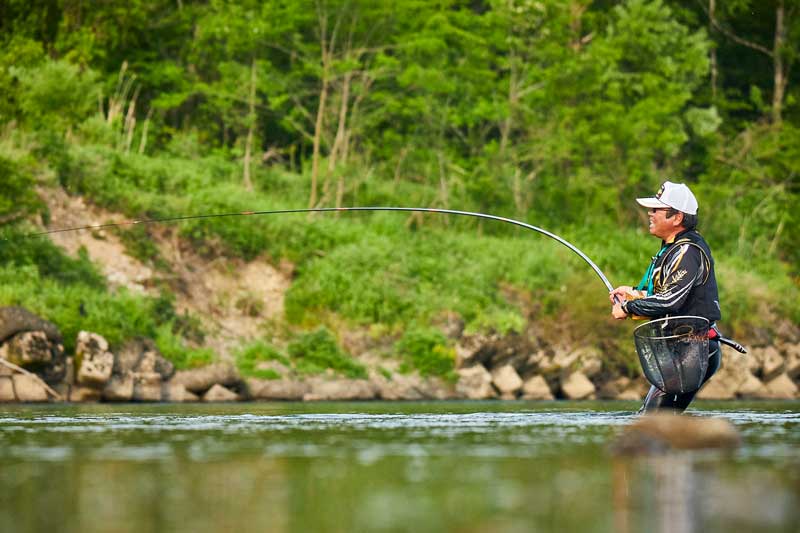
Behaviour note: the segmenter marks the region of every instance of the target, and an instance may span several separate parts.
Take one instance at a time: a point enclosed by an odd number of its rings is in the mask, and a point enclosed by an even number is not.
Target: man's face
[[[662,239],[667,239],[675,234],[682,221],[682,217],[679,213],[674,215],[670,218],[667,218],[668,208],[648,208],[649,222],[649,232],[653,235]]]

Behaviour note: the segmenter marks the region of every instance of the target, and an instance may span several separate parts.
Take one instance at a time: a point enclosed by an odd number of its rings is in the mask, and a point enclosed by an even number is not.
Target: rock
[[[635,386],[632,386],[620,392],[615,399],[629,401],[639,401],[643,399],[646,393],[642,393],[639,387]]]
[[[741,439],[737,430],[729,421],[717,418],[697,417],[664,413],[645,415],[626,427],[612,445],[612,452],[618,455],[628,455],[660,453],[681,449],[731,449],[740,445]]]
[[[232,402],[238,400],[238,395],[232,391],[219,384],[215,384],[204,394],[202,398],[204,402]]]
[[[138,373],[155,373],[159,375],[161,380],[165,381],[170,379],[174,375],[175,371],[174,365],[163,357],[159,351],[155,350],[148,350],[143,353],[140,360],[133,370]]]
[[[303,401],[314,401],[327,400],[331,401],[354,400],[371,400],[376,398],[377,391],[374,387],[368,380],[350,379],[338,379],[330,380],[316,379],[311,381],[310,386],[310,391],[303,395]]]
[[[751,374],[750,373],[740,385],[736,393],[738,397],[747,399],[760,398],[767,398],[768,392],[763,382]]]
[[[11,376],[7,376],[3,375],[5,376],[0,376],[0,403],[11,402],[16,401],[16,397],[14,393],[13,381]]]
[[[603,360],[602,352],[598,349],[594,347],[585,347],[577,351],[578,366],[578,370],[588,378],[592,378],[599,374],[602,370],[603,366],[602,360]]]
[[[785,366],[787,375],[793,379],[798,379],[800,376],[800,344],[794,344],[792,345],[787,345],[785,352]]]
[[[0,364],[0,376],[12,376],[15,372],[10,368],[2,364]],[[1,347],[0,345],[0,359],[5,360],[7,359],[5,358],[3,353],[3,349],[6,345],[2,345]]]
[[[194,369],[176,371],[172,380],[175,383],[183,384],[190,392],[198,394],[206,391],[216,384],[227,386],[238,384],[241,380],[237,370],[232,365],[224,363],[217,363],[203,367]]]
[[[130,375],[125,376],[118,376],[112,377],[103,390],[102,395],[103,399],[114,402],[128,402],[132,400],[134,391],[134,378]]]
[[[545,379],[539,375],[535,375],[524,382],[522,389],[522,399],[527,400],[553,400],[554,397]]]
[[[422,379],[418,382],[417,391],[422,395],[423,399],[442,400],[454,399],[459,397],[455,390],[455,388],[447,384],[442,379],[430,377],[428,378]]]
[[[563,347],[557,347],[552,358],[552,364],[556,370],[563,371],[571,371],[577,362],[580,354]]]
[[[188,391],[184,385],[170,382],[163,385],[162,390],[162,398],[164,401],[177,402],[196,402],[200,400],[198,396]]]
[[[98,402],[101,398],[101,390],[97,388],[76,385],[69,388],[69,402]]]
[[[21,332],[34,331],[40,331],[44,332],[47,338],[55,344],[63,344],[63,339],[59,330],[54,324],[37,316],[24,308],[18,307],[0,307],[0,343]]]
[[[598,399],[617,399],[622,392],[630,387],[631,381],[629,377],[621,376],[604,383],[597,392]]]
[[[561,389],[564,395],[568,399],[574,400],[589,399],[595,394],[595,387],[589,379],[580,372],[573,372],[561,378]]]
[[[487,399],[495,397],[495,392],[492,386],[492,375],[480,364],[466,368],[462,368],[457,371],[459,379],[456,385],[456,393],[461,396],[473,400]]]
[[[162,388],[160,380],[154,382],[152,381],[141,381],[134,378],[134,383],[132,400],[143,402],[158,402],[162,401]]]
[[[523,384],[522,380],[512,365],[505,365],[491,371],[492,383],[500,393],[504,399],[512,399],[516,397],[516,393],[522,388]]]
[[[3,358],[17,365],[28,368],[34,367],[40,367],[53,361],[53,357],[52,353],[53,347],[50,341],[43,331],[20,332],[7,340],[3,346],[4,353]]]
[[[149,385],[160,385],[162,381],[162,375],[156,372],[132,372],[127,375],[132,378],[136,384]]]
[[[734,354],[723,358],[722,366],[712,378],[704,384],[697,395],[697,399],[726,400],[735,398],[737,392],[743,383],[752,375],[751,370],[751,362],[749,357]]]
[[[21,402],[44,402],[48,401],[48,396],[47,391],[41,380],[34,376],[25,374],[14,374],[12,378],[13,387],[17,400]]]
[[[762,379],[765,381],[769,381],[781,374],[784,369],[784,359],[772,345],[763,350],[761,359],[762,363]]]
[[[787,374],[783,373],[769,381],[765,383],[768,398],[777,399],[795,399],[798,395],[798,388]]]
[[[103,386],[110,379],[114,364],[114,355],[108,351],[108,343],[102,336],[82,330],[78,335],[76,346],[76,359],[79,363],[76,382],[80,385],[86,385]]]
[[[248,378],[246,382],[249,393],[252,398],[256,400],[302,400],[304,395],[309,392],[309,385],[305,382],[286,379],[274,380],[265,380],[253,378]]]

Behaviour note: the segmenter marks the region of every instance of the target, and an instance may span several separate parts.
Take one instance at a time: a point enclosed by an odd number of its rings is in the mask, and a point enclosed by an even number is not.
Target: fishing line
[[[527,223],[512,219],[483,213],[444,209],[415,207],[381,207],[371,206],[367,207],[306,208],[300,209],[267,210],[179,216],[144,219],[57,229],[34,233],[30,233],[23,236],[25,238],[68,232],[86,230],[97,230],[131,225],[190,220],[228,217],[287,214],[298,213],[335,212],[374,211],[396,211],[434,213],[457,215],[500,221],[528,229],[537,232],[557,241],[568,248],[580,257],[591,267],[610,292],[614,289],[608,279],[598,266],[583,252],[570,242],[559,236],[542,228]]]

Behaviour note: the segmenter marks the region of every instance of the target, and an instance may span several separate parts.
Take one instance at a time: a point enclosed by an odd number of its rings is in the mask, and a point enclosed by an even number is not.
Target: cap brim
[[[658,199],[654,197],[650,197],[648,198],[637,198],[636,201],[641,206],[649,208],[666,208],[670,207],[670,206],[662,202]]]

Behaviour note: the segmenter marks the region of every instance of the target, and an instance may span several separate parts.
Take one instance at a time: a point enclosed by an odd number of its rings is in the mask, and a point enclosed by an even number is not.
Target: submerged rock
[[[618,455],[632,455],[662,453],[674,450],[720,449],[731,449],[740,445],[741,438],[737,429],[729,421],[719,418],[697,417],[664,413],[643,415],[625,428],[612,445],[612,452]]]

